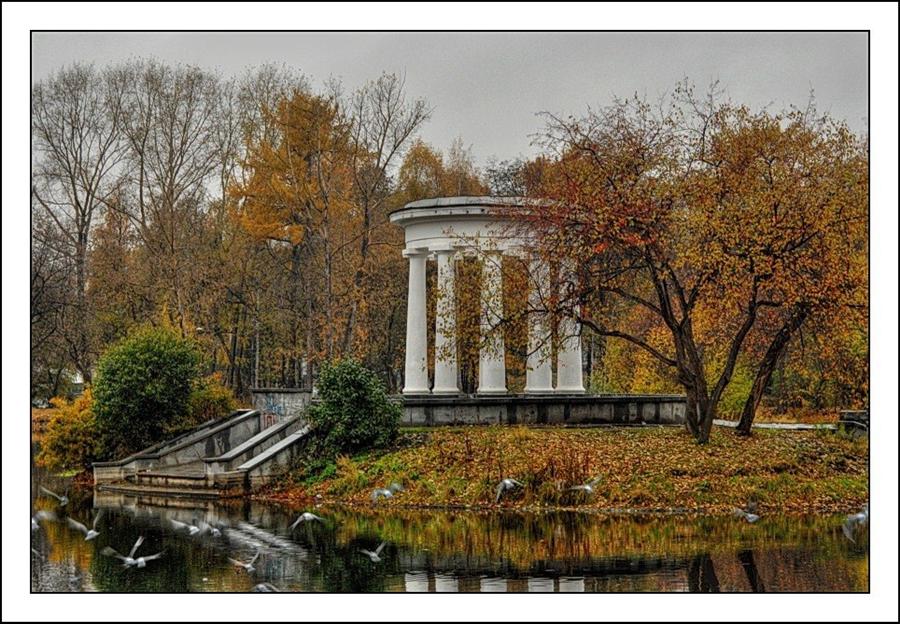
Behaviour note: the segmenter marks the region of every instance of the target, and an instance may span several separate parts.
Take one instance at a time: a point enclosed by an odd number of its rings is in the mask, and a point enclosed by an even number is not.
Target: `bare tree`
[[[116,73],[108,70],[98,71],[91,65],[73,64],[34,86],[32,90],[32,125],[33,153],[32,196],[59,233],[67,255],[71,258],[75,275],[74,318],[74,333],[67,335],[72,361],[86,381],[90,381],[92,358],[85,294],[87,287],[87,262],[92,224],[104,203],[117,187],[117,173],[123,154],[120,130],[123,107],[122,89]]]
[[[414,134],[430,115],[430,110],[423,99],[407,100],[403,77],[385,73],[359,90],[352,96],[349,106],[353,179],[362,221],[359,236],[359,262],[353,278],[354,289],[360,290],[363,285],[369,251],[373,243],[373,230],[386,222],[386,215],[380,214],[379,210],[391,192],[390,174],[398,159],[402,157]],[[352,297],[350,312],[347,317],[343,339],[343,351],[348,352],[351,346],[354,327],[358,318],[358,297]]]
[[[172,320],[185,334],[190,302],[188,290],[195,280],[193,254],[196,233],[201,224],[211,185],[231,175],[227,158],[222,158],[222,147],[230,150],[231,132],[221,132],[219,116],[222,111],[222,84],[217,76],[191,66],[166,66],[154,61],[139,61],[124,67],[126,113],[123,117],[123,129],[127,145],[129,184],[133,197],[124,206],[159,274],[166,307]]]
[[[43,209],[40,205],[32,207],[33,216],[31,254],[31,287],[30,308],[31,312],[32,392],[36,393],[42,387],[47,397],[59,394],[61,377],[69,358],[65,338],[66,311],[72,306],[72,263],[64,240],[55,225],[43,213]]]

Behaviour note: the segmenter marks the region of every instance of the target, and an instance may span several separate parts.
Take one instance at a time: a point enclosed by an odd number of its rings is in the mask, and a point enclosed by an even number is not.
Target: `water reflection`
[[[249,501],[226,504],[215,501],[142,498],[99,492],[73,492],[59,522],[48,522],[32,534],[32,589],[47,592],[113,591],[118,592],[246,592],[265,581],[284,591],[378,592],[589,592],[688,591],[694,592],[867,591],[868,581],[868,542],[864,530],[855,544],[845,539],[839,529],[843,516],[809,518],[767,517],[752,526],[729,518],[629,517],[571,513],[535,514],[319,509],[325,523],[303,523],[292,531],[289,527],[299,512]],[[119,560],[99,555],[106,545],[126,554],[139,535],[146,538],[139,553],[165,552],[164,556],[141,569],[123,567]],[[103,510],[99,537],[89,542],[65,524],[65,514],[87,519],[94,511]],[[202,521],[221,530],[221,537],[193,535],[173,530],[172,520],[198,525]],[[229,558],[247,562],[259,551],[252,573],[231,564]],[[385,541],[377,563],[359,551],[373,551]],[[53,501],[37,498],[34,508],[58,508]]]

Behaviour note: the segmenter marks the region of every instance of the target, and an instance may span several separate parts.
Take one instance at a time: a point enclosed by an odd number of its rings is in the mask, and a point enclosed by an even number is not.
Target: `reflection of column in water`
[[[482,577],[480,583],[480,590],[482,593],[497,592],[507,592],[507,583],[506,579],[495,577]]]
[[[407,572],[405,575],[405,591],[409,593],[422,592],[428,592],[428,576],[426,572]]]
[[[435,583],[435,591],[439,593],[452,592],[459,592],[459,581],[455,576],[446,574],[436,573],[434,577]]]
[[[559,579],[559,592],[585,592],[585,581],[583,577],[573,578],[564,577]]]
[[[554,592],[554,579],[537,577],[537,578],[528,578],[528,591],[533,593],[538,592]]]

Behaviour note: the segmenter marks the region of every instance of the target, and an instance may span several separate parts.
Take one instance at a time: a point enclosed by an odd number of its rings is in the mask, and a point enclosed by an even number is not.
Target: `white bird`
[[[495,503],[499,503],[500,499],[504,493],[517,487],[523,487],[523,484],[513,479],[509,478],[505,478],[497,485],[496,492]]]
[[[310,512],[305,512],[299,516],[296,521],[291,524],[289,528],[293,530],[300,524],[304,522],[311,522],[313,521],[324,522],[324,519]]]
[[[181,530],[188,530],[189,535],[193,536],[201,532],[200,527],[192,525],[172,519],[170,521],[173,527],[176,531]]]
[[[79,531],[85,535],[85,541],[90,541],[98,537],[100,533],[97,530],[97,524],[102,514],[102,510],[95,515],[91,529],[89,529],[83,524],[70,517],[67,517],[67,522],[70,527]]]
[[[744,510],[740,508],[734,508],[733,512],[736,517],[745,519],[749,523],[754,523],[759,520],[759,515]]]
[[[359,549],[361,553],[366,555],[374,563],[382,561],[380,556],[387,542],[381,542],[381,544],[377,547],[375,551],[371,551],[364,549]]]
[[[393,493],[390,489],[378,488],[371,493],[371,498],[374,503],[380,498],[393,498]]]
[[[269,583],[265,582],[256,585],[252,588],[251,592],[262,593],[277,593],[282,591],[275,586]]]
[[[58,518],[52,511],[40,510],[31,518],[31,530],[34,531],[39,530],[40,526],[39,523],[42,521],[54,521]]]
[[[231,563],[237,567],[243,568],[245,570],[249,573],[253,572],[256,568],[252,564],[259,558],[261,550],[257,549],[256,553],[252,559],[248,562],[244,562],[240,561],[230,558],[228,558]]]
[[[588,494],[593,494],[595,486],[601,481],[601,477],[597,477],[584,484],[575,486],[568,488],[569,491],[583,491]]]
[[[197,526],[199,527],[200,533],[201,535],[207,533],[208,533],[214,537],[220,537],[221,533],[220,529],[209,524],[203,521],[199,521]]]
[[[371,494],[372,501],[375,502],[380,498],[393,498],[394,494],[397,492],[403,491],[403,486],[393,481],[388,488],[376,488]]]
[[[134,555],[144,540],[143,536],[139,536],[131,550],[127,556],[121,554],[113,548],[107,546],[102,549],[101,554],[114,557],[120,559],[123,563],[123,567],[129,567],[145,568],[147,562],[160,558],[164,553],[161,552],[151,555],[134,558]]]
[[[859,525],[865,525],[868,521],[869,514],[868,509],[868,504],[865,504],[863,508],[860,512],[846,516],[845,522],[843,523],[842,530],[847,539],[855,543],[854,535],[856,526]]]
[[[57,494],[42,486],[38,488],[44,493],[51,497],[56,498],[59,502],[59,506],[64,506],[68,504],[69,500],[66,494],[61,496]]]

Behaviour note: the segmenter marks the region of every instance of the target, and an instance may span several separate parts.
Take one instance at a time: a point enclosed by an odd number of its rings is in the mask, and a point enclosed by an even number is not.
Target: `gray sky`
[[[341,79],[349,91],[384,71],[405,73],[409,94],[424,97],[435,110],[421,134],[424,140],[445,150],[457,135],[470,145],[479,165],[492,156],[502,159],[535,154],[530,136],[543,126],[536,113],[579,114],[589,107],[608,103],[613,95],[627,96],[636,92],[652,97],[672,89],[675,83],[686,76],[701,89],[717,78],[735,101],[756,106],[805,105],[810,89],[814,89],[819,108],[847,121],[856,132],[865,130],[867,110],[867,34],[861,33],[296,33],[34,33],[32,39],[32,80],[38,80],[59,67],[76,60],[105,64],[135,56],[195,64],[234,75],[263,62],[282,62],[304,73],[316,87],[332,76]]]

